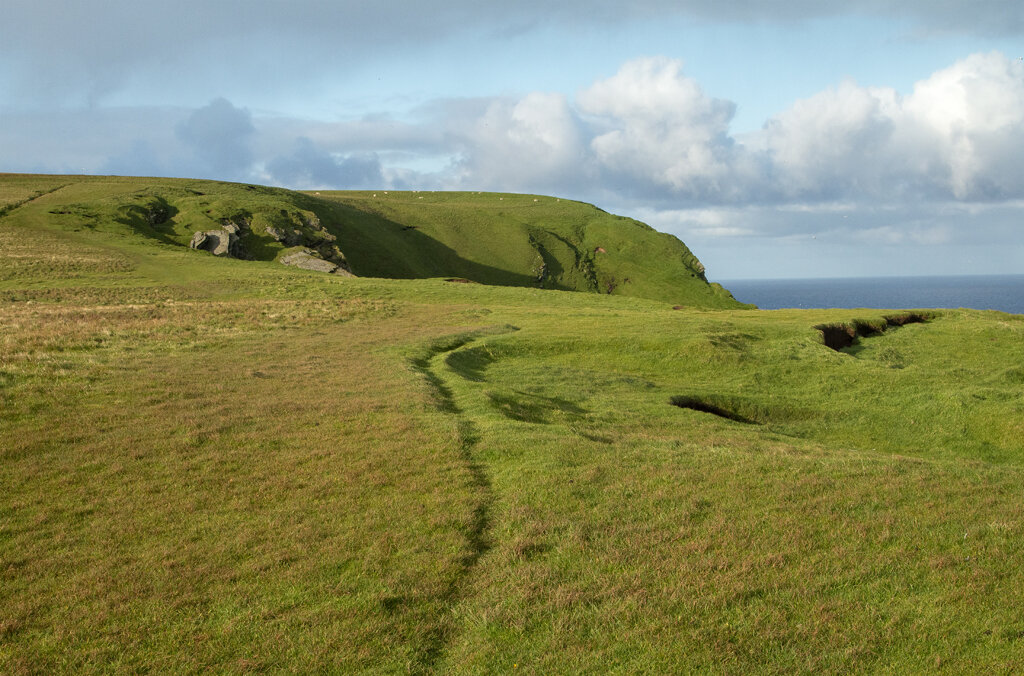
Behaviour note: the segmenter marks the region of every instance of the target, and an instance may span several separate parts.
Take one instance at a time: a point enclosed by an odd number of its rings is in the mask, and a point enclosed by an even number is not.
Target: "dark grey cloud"
[[[381,187],[385,183],[379,158],[373,154],[356,154],[344,156],[337,156],[317,146],[308,138],[302,137],[296,140],[292,153],[275,157],[266,163],[266,175],[277,185],[300,188],[349,189]]]
[[[217,98],[206,106],[198,109],[176,127],[176,135],[195,155],[199,161],[197,176],[233,179],[244,179],[254,162],[251,144],[255,129],[249,111],[236,107],[224,98]]]
[[[431,112],[413,115],[418,119],[411,121],[398,121],[387,115],[373,115],[331,122],[295,118],[269,117],[259,119],[259,136],[256,141],[258,152],[265,156],[276,153],[283,147],[289,147],[299,138],[307,139],[319,148],[336,153],[376,153],[385,154],[392,151],[421,155],[444,154],[451,151],[451,142],[445,116],[438,111],[445,106],[432,105],[427,107]]]
[[[135,175],[203,177],[231,180],[249,180],[255,159],[253,144],[258,136],[249,112],[219,98],[202,107],[193,109],[155,106],[45,110],[33,112],[0,111],[0,171],[14,171],[48,173],[107,173]]]
[[[124,151],[114,153],[103,162],[98,171],[103,174],[116,175],[155,176],[180,175],[174,169],[174,165],[166,155],[149,140],[136,138],[131,140]]]

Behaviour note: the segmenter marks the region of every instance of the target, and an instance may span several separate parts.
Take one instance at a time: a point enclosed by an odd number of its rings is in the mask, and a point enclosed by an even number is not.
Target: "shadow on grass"
[[[750,398],[717,394],[694,394],[673,396],[669,400],[670,404],[679,408],[712,415],[735,422],[748,425],[762,425],[772,431],[778,431],[793,436],[793,430],[783,432],[774,426],[790,423],[797,423],[822,417],[822,411],[807,408],[781,397],[774,397],[767,403]]]
[[[487,393],[487,397],[494,408],[505,417],[516,421],[540,424],[551,424],[555,415],[559,415],[564,419],[572,420],[586,415],[588,411],[580,407],[574,402],[561,398],[530,394],[514,390],[512,394]]]
[[[410,360],[413,369],[421,374],[431,388],[437,408],[442,412],[454,416],[459,444],[460,458],[469,475],[469,485],[478,498],[465,529],[466,550],[459,560],[458,568],[438,600],[450,611],[462,596],[466,578],[470,575],[481,557],[489,551],[492,545],[489,535],[492,526],[491,511],[494,500],[492,486],[483,464],[475,458],[474,451],[480,440],[480,434],[475,424],[465,417],[455,398],[454,393],[436,370],[440,356],[454,351],[480,337],[480,333],[468,333],[443,338],[433,342],[424,354]],[[415,673],[425,673],[435,670],[451,642],[454,631],[453,623],[449,620],[427,636],[421,660],[411,671]],[[382,602],[386,611],[396,610],[404,603],[403,599],[388,598]],[[512,327],[503,327],[500,331],[507,331]]]
[[[119,209],[118,222],[129,227],[133,232],[169,245],[181,246],[181,242],[173,237],[173,218],[179,213],[177,209],[161,196],[147,198],[145,202],[130,204]]]
[[[745,424],[760,424],[764,421],[753,419],[735,410],[735,401],[731,407],[728,403],[721,401],[715,402],[707,399],[693,396],[674,396],[669,400],[673,406],[698,412],[707,413],[729,420]]]
[[[453,352],[446,357],[445,362],[448,367],[464,379],[475,382],[483,382],[485,369],[495,361],[492,355],[483,347],[474,347]]]
[[[296,204],[317,214],[323,225],[338,238],[337,244],[344,254],[354,274],[364,276],[404,279],[446,278],[468,280],[484,284],[535,288],[541,286],[535,276],[482,264],[463,257],[455,250],[417,228],[395,222],[383,214],[365,205],[356,206],[339,201],[302,196],[296,199]],[[562,285],[545,284],[545,288],[570,289]]]

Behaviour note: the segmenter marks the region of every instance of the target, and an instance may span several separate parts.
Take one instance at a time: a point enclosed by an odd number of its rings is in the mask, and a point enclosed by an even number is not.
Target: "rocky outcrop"
[[[245,218],[241,216],[223,220],[222,228],[195,232],[189,244],[192,249],[209,251],[212,255],[243,259],[249,259],[248,254],[242,244],[241,238],[249,229],[249,221]]]
[[[213,230],[195,232],[189,244],[190,249],[205,250],[216,256],[241,257],[241,247],[236,233],[225,228]]]
[[[242,237],[259,238],[265,236],[289,248],[297,247],[278,259],[284,264],[315,271],[353,276],[343,254],[336,244],[336,237],[323,226],[315,214],[300,212],[287,212],[282,209],[280,213],[259,212],[253,215],[239,215],[222,220],[223,226],[218,229],[195,232],[189,244],[190,248],[208,251],[214,255],[246,259],[251,258],[242,244]]]
[[[283,229],[280,229],[271,225],[265,227],[265,232],[273,239],[288,246],[292,246],[298,243],[296,240],[296,231],[287,232]],[[301,236],[301,232],[297,233]]]
[[[278,223],[266,224],[264,228],[266,234],[276,241],[288,246],[308,246],[315,247],[323,243],[333,243],[337,238],[324,228],[315,214],[306,214],[296,215],[290,215],[291,223],[282,223],[279,218]]]
[[[301,246],[302,250],[286,255],[280,259],[282,263],[306,269],[352,276],[344,256],[336,244],[336,236],[324,228],[315,214],[307,213],[297,217],[293,216],[292,224],[269,224],[264,227],[266,234],[276,241],[288,247]]]
[[[347,276],[355,276],[345,267],[343,267],[334,262],[325,259],[319,256],[317,252],[308,248],[304,248],[287,255],[280,259],[281,263],[303,269]]]

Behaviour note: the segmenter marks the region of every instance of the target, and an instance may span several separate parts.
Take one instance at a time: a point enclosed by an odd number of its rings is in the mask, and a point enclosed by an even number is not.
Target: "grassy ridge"
[[[546,196],[489,193],[365,191],[361,192],[325,192],[316,194],[345,207],[345,217],[335,218],[355,271],[370,276],[413,277],[456,276],[490,284],[584,291],[641,297],[704,307],[740,307],[722,287],[705,283],[703,266],[682,242],[636,221],[606,213],[590,205]],[[377,245],[384,233],[388,238],[385,248]]]
[[[349,267],[359,276],[398,278],[457,277],[485,284],[570,290],[650,298],[683,305],[706,307],[741,307],[724,288],[705,282],[702,265],[681,241],[630,219],[610,215],[590,205],[547,197],[485,193],[341,192],[306,194],[259,186],[178,179],[141,179],[110,177],[45,177],[14,175],[2,178],[0,209],[21,211],[20,221],[33,227],[130,233],[172,246],[187,246],[194,233],[220,229],[227,223],[242,224],[241,243],[247,258],[265,261],[278,260],[301,246],[316,246],[333,236]],[[288,242],[270,236],[272,231],[289,234]]]
[[[663,302],[620,296],[415,280],[339,278],[264,262],[219,259],[172,245],[125,223],[75,221],[52,212],[71,192],[41,193],[32,185],[0,193],[19,204],[0,219],[0,643],[0,673],[342,671],[470,673],[935,671],[1012,673],[1024,669],[1024,629],[1016,597],[1024,581],[1024,427],[1023,317],[993,312],[940,311],[924,323],[896,325],[840,351],[825,346],[819,325],[881,326],[891,311],[673,310]],[[672,404],[684,400],[711,404],[748,422]]]

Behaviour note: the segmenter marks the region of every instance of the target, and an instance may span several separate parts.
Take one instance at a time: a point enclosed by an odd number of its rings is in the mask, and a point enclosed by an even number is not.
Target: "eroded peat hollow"
[[[672,396],[669,402],[673,406],[698,412],[711,414],[732,421],[752,425],[764,424],[762,420],[756,420],[738,411],[735,402],[730,403],[725,401],[706,397],[688,396]]]
[[[936,317],[936,313],[925,313],[912,312],[895,315],[885,316],[879,321],[873,321],[855,320],[851,323],[820,324],[814,327],[821,332],[823,341],[826,346],[838,352],[857,344],[859,338],[873,336],[881,334],[892,328],[896,328],[915,323],[926,323]]]

